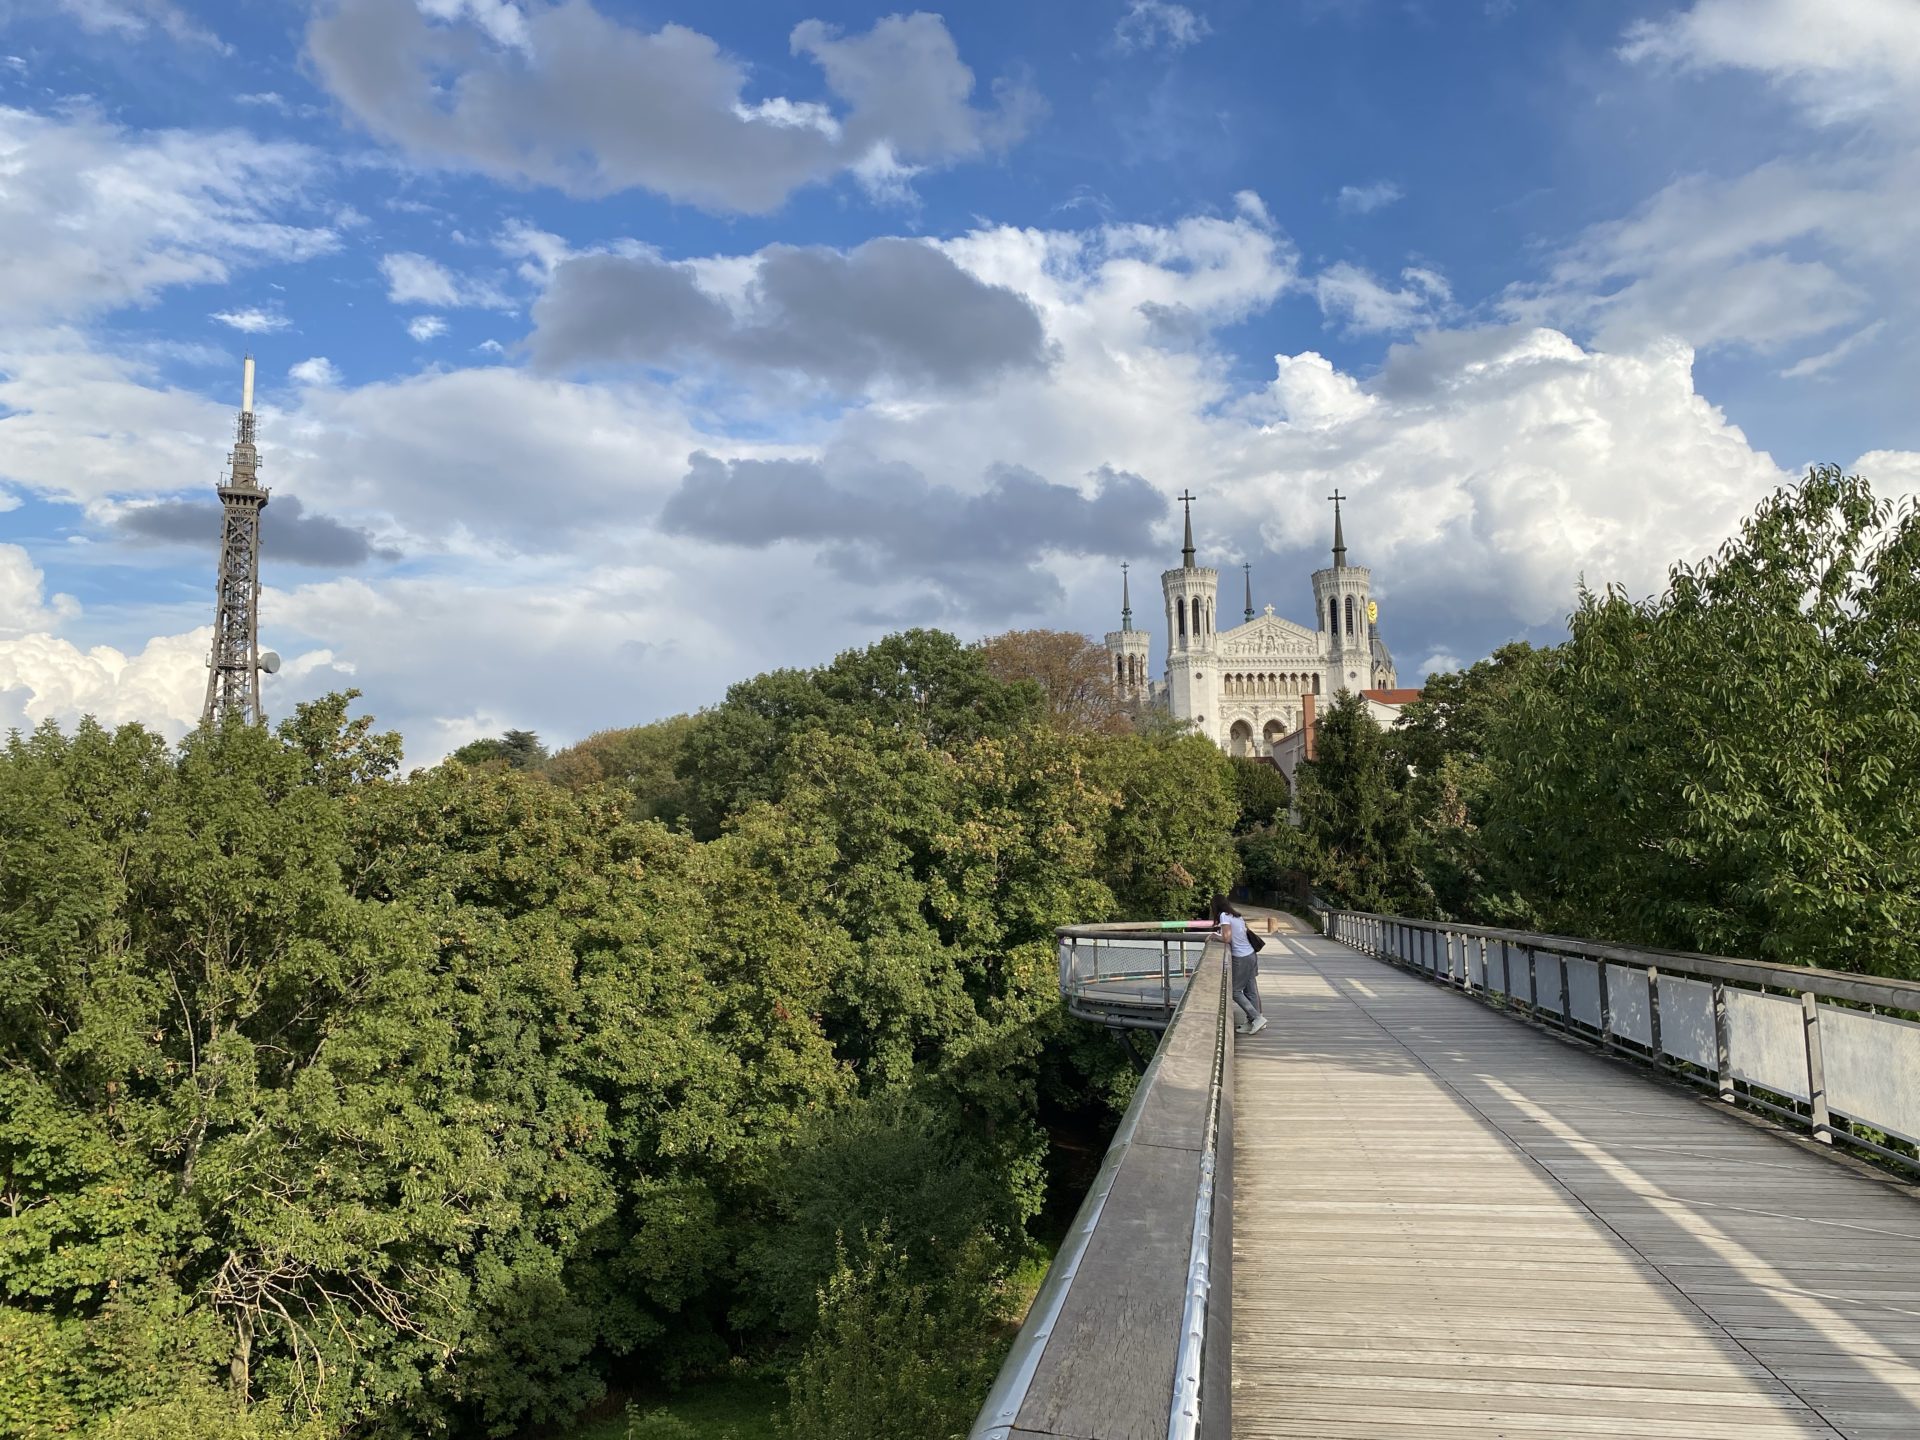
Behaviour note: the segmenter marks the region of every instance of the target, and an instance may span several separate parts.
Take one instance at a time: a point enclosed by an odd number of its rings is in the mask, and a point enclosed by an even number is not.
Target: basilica
[[[1276,616],[1270,604],[1257,616],[1252,601],[1250,568],[1244,567],[1247,588],[1243,624],[1216,629],[1219,571],[1195,565],[1190,494],[1182,494],[1186,525],[1181,567],[1162,573],[1168,651],[1163,680],[1153,681],[1149,671],[1150,634],[1134,628],[1128,582],[1123,572],[1122,628],[1105,636],[1117,690],[1128,699],[1161,703],[1235,756],[1270,756],[1277,741],[1299,729],[1314,707],[1308,696],[1329,696],[1339,691],[1392,690],[1396,684],[1393,660],[1379,634],[1368,568],[1348,564],[1336,493],[1332,565],[1311,574],[1316,620],[1312,628]]]

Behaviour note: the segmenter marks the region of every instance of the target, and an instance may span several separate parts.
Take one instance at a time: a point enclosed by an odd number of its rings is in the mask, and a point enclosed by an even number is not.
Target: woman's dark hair
[[[1238,913],[1225,897],[1221,895],[1215,895],[1210,902],[1211,918],[1216,921],[1227,915],[1237,915]]]

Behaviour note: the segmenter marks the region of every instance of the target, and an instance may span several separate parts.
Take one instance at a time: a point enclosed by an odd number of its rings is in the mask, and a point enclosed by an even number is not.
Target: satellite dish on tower
[[[281,657],[275,652],[269,650],[261,652],[259,660],[259,668],[264,674],[271,675],[278,673],[281,667]]]

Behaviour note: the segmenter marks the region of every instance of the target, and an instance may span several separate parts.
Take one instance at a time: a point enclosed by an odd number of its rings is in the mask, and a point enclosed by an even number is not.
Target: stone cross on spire
[[[1182,502],[1185,510],[1184,542],[1182,552],[1184,569],[1194,569],[1195,551],[1191,521],[1191,503],[1196,497],[1189,491],[1183,490],[1182,494],[1176,498]]]
[[[1129,564],[1123,560],[1121,567],[1123,574],[1123,595],[1122,632],[1131,632],[1133,628],[1128,577]]]
[[[1335,525],[1333,549],[1333,561],[1335,568],[1342,568],[1346,566],[1345,553],[1346,549],[1343,536],[1340,507],[1340,502],[1346,498],[1337,490],[1329,498],[1335,505]]]
[[[1251,622],[1254,618],[1254,609],[1251,594],[1250,563],[1243,563],[1243,570],[1245,574],[1245,601],[1244,618],[1246,622]]]

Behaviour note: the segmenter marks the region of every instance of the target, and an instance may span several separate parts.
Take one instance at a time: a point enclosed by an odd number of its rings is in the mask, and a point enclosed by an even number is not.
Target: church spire
[[[1340,502],[1345,498],[1337,489],[1329,498],[1335,505],[1335,524],[1333,548],[1333,563],[1335,568],[1344,568],[1346,564],[1346,549],[1343,535],[1340,506]]]
[[[1243,563],[1243,569],[1245,576],[1245,602],[1244,617],[1245,621],[1250,623],[1254,617],[1254,609],[1251,594],[1250,563]]]
[[[1185,519],[1184,540],[1182,553],[1184,569],[1195,569],[1195,550],[1191,520],[1191,503],[1196,497],[1184,489],[1182,495],[1176,498],[1182,502],[1185,510]]]
[[[1133,628],[1128,575],[1129,565],[1123,561],[1121,566],[1123,573],[1123,590],[1122,633],[1131,632]]]

